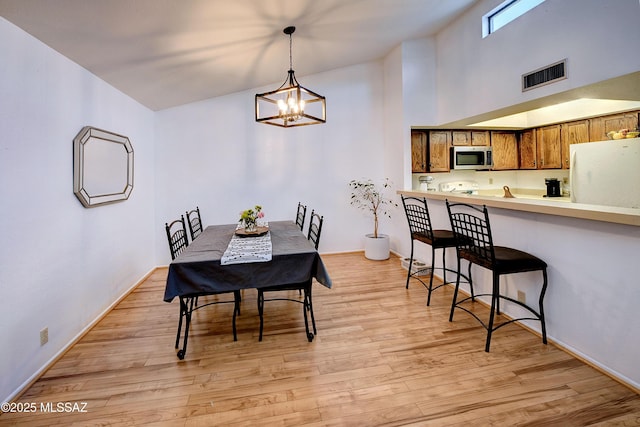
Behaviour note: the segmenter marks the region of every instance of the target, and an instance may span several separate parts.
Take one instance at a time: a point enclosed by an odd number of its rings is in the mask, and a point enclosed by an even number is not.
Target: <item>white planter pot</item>
[[[379,234],[375,239],[373,234],[367,234],[365,237],[365,258],[372,260],[385,260],[389,258],[390,254],[389,239],[389,235]]]

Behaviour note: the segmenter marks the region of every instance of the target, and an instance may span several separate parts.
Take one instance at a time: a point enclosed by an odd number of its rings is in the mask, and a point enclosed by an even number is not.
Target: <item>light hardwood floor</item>
[[[454,322],[447,322],[452,291],[448,286],[435,292],[430,307],[426,307],[426,290],[416,281],[405,291],[405,274],[397,257],[387,261],[367,261],[360,253],[322,256],[333,280],[333,290],[314,284],[314,301],[318,335],[311,344],[306,339],[300,304],[268,301],[265,306],[265,338],[258,343],[258,321],[255,290],[243,291],[242,315],[238,319],[238,342],[233,342],[231,330],[231,305],[210,306],[196,312],[186,358],[178,361],[174,345],[178,316],[178,301],[168,304],[162,301],[167,269],[158,269],[78,342],[17,400],[32,403],[87,402],[85,413],[1,414],[0,425],[131,425],[184,426],[240,425],[325,426],[420,425],[439,426],[578,426],[595,425],[640,426],[640,395],[551,345],[543,345],[539,337],[514,324],[495,332],[490,353],[484,353],[485,332],[470,315],[457,310]],[[487,313],[486,307],[476,304],[476,311]]]

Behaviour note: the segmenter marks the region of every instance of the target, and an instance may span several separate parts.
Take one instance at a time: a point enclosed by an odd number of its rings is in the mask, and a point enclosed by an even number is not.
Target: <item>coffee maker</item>
[[[561,191],[560,182],[558,179],[554,178],[545,178],[546,189],[546,193],[545,197],[560,197],[562,196]]]

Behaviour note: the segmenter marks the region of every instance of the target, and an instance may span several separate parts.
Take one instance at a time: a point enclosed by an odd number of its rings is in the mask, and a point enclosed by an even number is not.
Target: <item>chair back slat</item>
[[[416,234],[424,234],[428,239],[433,239],[433,231],[429,212],[427,204],[426,198],[406,197],[402,195],[402,200],[406,216],[409,224],[410,232],[412,235]]]
[[[180,218],[170,223],[165,223],[166,232],[172,260],[182,253],[189,243],[187,237],[184,217],[182,214]]]
[[[323,216],[316,214],[314,210],[312,210],[307,237],[313,243],[316,250],[318,249],[319,245],[322,228],[323,222]]]
[[[453,232],[456,240],[458,255],[463,258],[468,259],[476,263],[487,267],[495,264],[495,252],[491,232],[487,207],[483,205],[482,209],[468,204],[460,203],[456,203],[450,204],[447,199],[446,203]]]
[[[296,225],[298,225],[299,226],[301,231],[303,230],[304,222],[305,222],[307,206],[303,205],[299,202],[298,204],[296,216]]]
[[[196,209],[186,212],[187,223],[188,225],[191,238],[192,241],[200,235],[203,230],[201,217],[200,214],[199,207],[196,207]]]

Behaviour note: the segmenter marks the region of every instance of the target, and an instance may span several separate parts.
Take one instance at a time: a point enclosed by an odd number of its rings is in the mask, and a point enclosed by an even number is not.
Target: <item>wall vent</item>
[[[567,59],[563,60],[532,72],[522,75],[522,90],[523,92],[567,78],[566,65]]]

